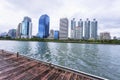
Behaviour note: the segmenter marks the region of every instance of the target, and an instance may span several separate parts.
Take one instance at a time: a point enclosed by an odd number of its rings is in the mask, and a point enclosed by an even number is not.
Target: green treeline
[[[11,40],[24,41],[32,41],[45,42],[54,42],[67,43],[84,43],[97,44],[120,44],[120,40],[75,40],[73,39],[61,40],[47,39],[34,38],[28,39],[12,39],[9,37],[4,37],[6,38],[0,37],[0,40]]]

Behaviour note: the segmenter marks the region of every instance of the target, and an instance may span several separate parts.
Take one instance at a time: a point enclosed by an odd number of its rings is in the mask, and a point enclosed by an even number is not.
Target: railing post
[[[4,53],[4,50],[2,50],[2,53]]]
[[[19,57],[19,53],[18,51],[16,56]]]

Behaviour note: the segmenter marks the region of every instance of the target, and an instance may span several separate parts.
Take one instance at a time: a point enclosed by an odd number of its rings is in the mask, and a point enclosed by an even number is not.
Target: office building
[[[54,30],[52,29],[50,30],[49,39],[54,39]]]
[[[9,34],[6,32],[4,32],[0,34],[0,37],[5,37]]]
[[[117,40],[117,37],[115,36],[114,35],[113,40]]]
[[[13,39],[17,38],[16,37],[16,29],[10,29],[8,32],[8,36],[12,38]]]
[[[90,22],[88,18],[87,19],[85,22],[84,31],[84,39],[86,40],[90,39]]]
[[[60,26],[59,39],[68,39],[68,19],[66,18],[61,18],[60,21]]]
[[[91,22],[91,30],[90,31],[91,35],[91,39],[92,39],[96,40],[97,38],[97,23],[96,19],[92,19],[94,20]]]
[[[101,33],[100,34],[100,40],[110,40],[111,38],[110,33],[108,32],[103,32]]]
[[[21,38],[32,38],[32,23],[31,18],[27,17],[24,17],[24,21],[23,19],[22,23],[21,36]]]
[[[72,21],[71,19],[71,39],[74,39],[75,37],[76,31],[75,33],[76,22],[74,17]]]
[[[120,37],[118,37],[117,40],[120,40]]]
[[[75,32],[74,39],[82,39],[83,38],[82,33],[83,35],[82,30],[83,29],[79,26],[75,27],[75,31],[74,29]]]
[[[45,14],[41,16],[39,20],[38,34],[38,37],[41,38],[47,38],[49,35],[49,26],[50,20],[48,15]]]
[[[16,38],[21,38],[22,30],[22,23],[19,23],[16,31]]]
[[[78,22],[79,31],[79,35],[78,39],[83,39],[83,22],[81,18]]]
[[[54,33],[54,39],[59,39],[59,31],[55,30]]]

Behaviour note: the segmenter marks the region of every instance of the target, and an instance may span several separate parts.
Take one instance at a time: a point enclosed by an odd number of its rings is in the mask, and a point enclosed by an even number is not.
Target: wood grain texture
[[[22,56],[20,55],[17,57],[15,53],[13,53],[6,51],[1,51],[0,49],[0,80],[104,80],[102,79],[101,79],[93,77],[79,73],[76,73],[68,70],[62,69],[58,67],[56,68],[55,66],[51,66],[46,63],[46,64],[43,63],[39,61],[31,59],[27,57]]]

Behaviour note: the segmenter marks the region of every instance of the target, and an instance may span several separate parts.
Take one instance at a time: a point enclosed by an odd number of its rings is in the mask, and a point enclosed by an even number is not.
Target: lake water
[[[38,60],[41,60],[46,62],[50,62],[54,64],[65,66],[69,68],[70,68],[82,71],[95,75],[110,79],[111,80],[120,80],[120,45],[113,45],[95,44],[89,44],[71,43],[63,43],[45,42],[33,42],[27,41],[29,42],[21,41],[6,41],[0,40],[0,49],[2,49],[14,52],[20,52],[20,54],[34,58]]]

